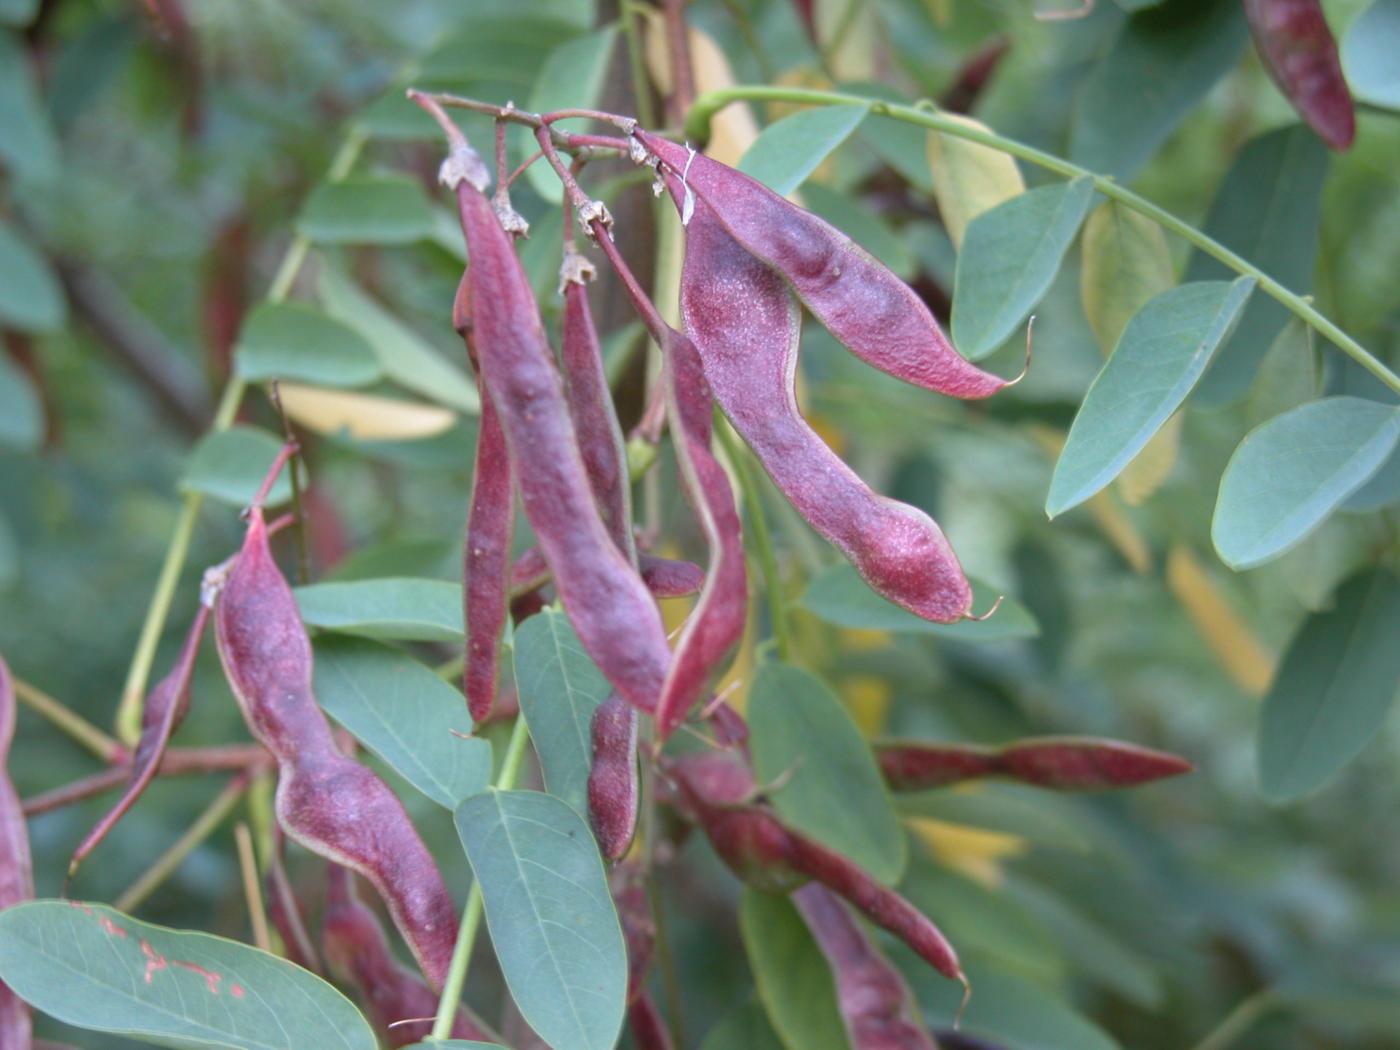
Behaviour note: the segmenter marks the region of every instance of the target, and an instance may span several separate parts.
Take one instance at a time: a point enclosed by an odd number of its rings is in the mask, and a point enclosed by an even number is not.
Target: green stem
[[[621,12],[627,46],[630,72],[637,115],[643,126],[650,127],[655,125],[656,116],[645,66],[645,49],[641,37],[640,24],[643,17],[643,8],[632,0],[624,0]]]
[[[1098,192],[1149,218],[1239,274],[1255,278],[1258,288],[1304,321],[1396,393],[1400,393],[1400,377],[1312,305],[1308,299],[1293,292],[1248,261],[1193,226],[1106,176],[1089,170],[1064,159],[982,128],[968,125],[950,115],[933,109],[930,104],[904,105],[843,93],[808,89],[759,86],[738,86],[704,93],[689,112],[684,131],[690,141],[706,141],[713,116],[730,103],[741,101],[787,102],[820,105],[866,105],[875,113],[995,149],[1068,178],[1089,177]]]
[[[1243,1000],[1225,1017],[1223,1021],[1195,1046],[1194,1050],[1226,1050],[1250,1029],[1265,1014],[1280,1004],[1273,990],[1266,989]]]
[[[161,855],[142,876],[113,903],[118,912],[131,913],[175,871],[188,855],[208,837],[230,813],[248,789],[250,781],[246,775],[238,775],[231,780],[223,790],[174,844]]]
[[[725,420],[717,418],[715,430],[738,479],[748,511],[748,516],[770,613],[776,652],[780,660],[788,660],[791,652],[790,634],[780,576],[765,512],[761,500],[761,490],[750,461],[748,449],[740,443]]]
[[[484,906],[479,880],[474,879],[465,908],[447,977],[444,983],[433,1028],[430,1034],[431,1039],[445,1039],[450,1037],[462,995],[472,952],[482,916]],[[529,737],[528,727],[523,716],[517,716],[502,764],[494,786],[494,790],[508,790],[514,787],[519,775]]]
[[[115,762],[127,753],[119,742],[57,700],[25,681],[15,678],[12,684],[17,698],[103,762]]]
[[[193,492],[186,495],[177,518],[124,684],[115,722],[118,739],[132,747],[139,738],[144,697],[156,652],[190,548],[194,530],[203,501],[203,494]],[[298,234],[288,247],[267,294],[266,301],[275,304],[286,299],[310,249],[310,240]],[[223,432],[232,424],[247,388],[246,382],[236,374],[231,375],[224,389],[210,431]],[[328,181],[340,181],[350,171],[367,141],[367,134],[358,129],[347,136],[333,159],[327,174]]]

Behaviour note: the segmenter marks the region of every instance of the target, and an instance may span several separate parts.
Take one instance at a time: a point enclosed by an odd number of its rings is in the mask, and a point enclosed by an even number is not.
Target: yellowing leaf
[[[888,681],[881,677],[873,675],[849,675],[841,681],[841,698],[865,738],[876,738],[885,732],[889,710],[893,700],[893,691]]]
[[[457,413],[442,407],[366,394],[288,383],[279,386],[283,406],[289,418],[318,433],[325,434],[344,433],[357,440],[409,440],[427,438],[449,429],[457,419]]]
[[[1081,295],[1086,317],[1104,353],[1112,351],[1128,322],[1150,299],[1172,287],[1175,283],[1170,253],[1162,230],[1156,223],[1110,199],[1095,209],[1086,222],[1082,237]]]
[[[836,78],[845,82],[877,79],[880,72],[877,61],[879,37],[874,5],[860,0],[815,0],[814,18],[819,46]]]
[[[927,141],[927,152],[935,198],[954,247],[960,246],[965,228],[975,216],[1023,192],[1026,185],[1013,158],[993,148],[931,131]],[[988,131],[986,126],[970,117],[944,113],[948,118],[972,128]]]
[[[1170,418],[1116,479],[1117,490],[1128,506],[1139,506],[1146,502],[1166,480],[1175,464],[1179,448],[1183,415],[1179,412]]]
[[[1026,840],[1017,835],[952,823],[928,817],[906,817],[905,822],[913,833],[941,864],[958,870],[990,889],[1001,884],[1003,877],[1000,861],[1024,854],[1028,848]]]
[[[734,167],[758,135],[758,126],[747,104],[735,104],[727,107],[712,119],[710,139],[705,151],[706,155]],[[702,30],[692,25],[689,29],[689,47],[696,92],[700,93],[734,86],[735,79],[727,58],[713,39]],[[648,70],[659,92],[668,98],[674,87],[664,20],[657,11],[640,9],[645,21],[644,49]]]
[[[1272,680],[1274,661],[1254,632],[1231,607],[1192,552],[1185,545],[1173,545],[1168,555],[1166,571],[1168,585],[1228,675],[1243,692],[1258,697],[1264,694]]]

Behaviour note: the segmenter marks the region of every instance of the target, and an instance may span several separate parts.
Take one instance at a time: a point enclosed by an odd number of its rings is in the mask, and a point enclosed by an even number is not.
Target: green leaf
[[[759,995],[773,1029],[787,1050],[852,1050],[837,1003],[835,983],[828,963],[789,897],[765,894],[746,887],[742,892],[739,909],[740,930]]]
[[[750,689],[747,711],[755,773],[760,783],[782,784],[772,792],[772,800],[781,817],[793,828],[856,862],[879,880],[890,885],[898,880],[908,859],[905,838],[870,749],[849,713],[822,681],[795,667],[777,663],[762,664]]]
[[[567,42],[553,50],[545,60],[530,95],[528,109],[536,114],[567,108],[594,108],[599,101],[617,33],[616,25],[610,25],[602,30]],[[535,163],[527,172],[531,185],[548,202],[557,204],[562,201],[562,187],[557,176],[547,163]]]
[[[1191,393],[1216,351],[1238,320],[1254,286],[1253,278],[1240,278],[1232,282],[1199,282],[1182,285],[1154,298],[1128,324],[1110,358],[1091,385],[1074,420],[1053,474],[1046,503],[1047,514],[1052,518],[1090,498],[1112,481],[1134,458]]]
[[[1070,159],[1094,172],[1113,176],[1123,182],[1131,180],[1162,143],[1223,76],[1237,64],[1249,35],[1240,5],[1199,0],[1180,0],[1132,15],[1081,85],[1071,128]]]
[[[1267,562],[1297,545],[1380,470],[1400,442],[1400,407],[1348,396],[1336,396],[1310,402],[1270,420],[1252,431],[1234,452],[1222,478],[1211,529],[1215,549],[1224,562],[1238,571]]]
[[[101,904],[47,900],[19,904],[0,913],[0,978],[33,1006],[59,1020],[81,1028],[124,1035],[172,1048],[262,1050],[376,1050],[378,1042],[367,1022],[340,992],[307,970],[252,947],[204,933],[178,931],[138,921]]]
[[[285,302],[260,304],[249,316],[242,329],[236,349],[237,371],[244,379],[251,382],[279,379],[301,381],[324,386],[357,387],[373,383],[382,376],[383,371],[372,347],[359,333],[307,304]]]
[[[1392,506],[1400,502],[1400,447],[1398,447],[1371,478],[1347,498],[1342,505],[1343,510],[1355,513],[1364,513]]]
[[[546,609],[522,623],[514,636],[513,659],[517,694],[541,765],[547,790],[587,817],[587,783],[592,763],[591,723],[594,712],[608,697],[612,687],[588,657],[566,615],[553,609]]]
[[[1282,804],[1315,791],[1359,753],[1381,725],[1400,687],[1400,592],[1400,580],[1381,568],[1354,577],[1339,588],[1332,610],[1310,616],[1290,642],[1265,701],[1259,725],[1258,754],[1261,789],[1268,799]]]
[[[796,189],[819,167],[821,163],[853,133],[869,112],[869,105],[837,105],[802,109],[769,125],[748,148],[739,162],[738,168],[785,197]]]
[[[486,740],[470,736],[473,727],[462,694],[421,663],[398,650],[374,642],[354,638],[326,636],[315,640],[315,692],[320,705],[359,740],[426,796],[449,809],[489,786],[492,763],[491,746]]]
[[[27,49],[13,32],[0,29],[0,164],[22,178],[44,179],[53,176],[59,164],[58,145],[48,116],[43,107]]]
[[[4,352],[0,352],[0,446],[6,446],[24,451],[33,451],[43,442],[45,423],[42,401],[29,376]]]
[[[57,279],[48,263],[28,241],[6,223],[0,220],[0,327],[11,328],[26,332],[48,332],[61,328],[66,320],[67,304]]]
[[[1240,151],[1215,198],[1204,227],[1205,233],[1258,267],[1294,293],[1310,293],[1317,256],[1323,187],[1328,168],[1328,150],[1311,130],[1301,125],[1291,125],[1253,138]],[[1241,397],[1253,379],[1260,363],[1292,314],[1272,298],[1260,295],[1249,305],[1235,333],[1219,353],[1196,393],[1197,404],[1219,405]],[[1216,260],[1197,251],[1187,267],[1187,281],[1233,278],[1235,272]]]
[[[191,454],[179,485],[183,492],[197,492],[237,507],[247,506],[253,498],[284,443],[283,439],[256,427],[237,424],[224,431],[209,434],[198,443]],[[289,473],[284,470],[272,487],[267,500],[267,506],[275,506],[290,500],[292,492]]]
[[[784,1050],[783,1045],[774,1031],[760,1003],[749,1002],[727,1013],[707,1032],[699,1050]]]
[[[321,268],[318,291],[322,305],[331,316],[357,331],[366,339],[378,358],[385,374],[399,385],[447,406],[472,414],[479,412],[480,402],[477,389],[468,377],[426,341],[366,295],[350,278],[334,265],[327,264]]]
[[[382,578],[367,580],[319,583],[296,588],[294,593],[306,625],[343,633],[387,640],[461,642],[463,635],[462,585],[445,581],[413,578]]]
[[[958,255],[952,313],[952,339],[958,350],[971,360],[979,360],[997,349],[1019,326],[1048,289],[1094,198],[1093,181],[1087,175],[1068,182],[1040,187],[1018,195],[976,216],[967,226]]]
[[[991,642],[1034,637],[1038,634],[1038,627],[1028,610],[1013,598],[1004,598],[996,612],[985,621],[967,620],[952,624],[940,624],[925,620],[887,601],[870,589],[853,568],[845,564],[836,564],[818,573],[799,600],[805,608],[826,622],[844,627],[932,635],[963,642]],[[989,609],[999,594],[996,588],[973,579],[974,608]]]
[[[20,27],[30,24],[38,8],[38,0],[0,0],[0,23]]]
[[[1342,44],[1341,57],[1347,83],[1356,100],[1394,111],[1400,111],[1400,65],[1396,61],[1396,55],[1400,53],[1400,0],[1375,0],[1368,9],[1354,21]]]
[[[298,233],[318,243],[407,244],[428,237],[434,228],[431,208],[419,184],[406,176],[354,176],[338,182],[324,183],[316,188],[307,200],[296,223]]]
[[[464,801],[456,810],[455,822],[482,894],[490,937],[510,992],[527,1023],[551,1046],[576,1050],[612,1050],[623,1022],[627,984],[627,960],[622,934],[594,838],[583,818],[563,801],[539,792],[491,790]]]
[[[407,1047],[406,1050],[509,1050],[499,1044],[468,1040],[448,1039],[444,1040],[430,1039]]]
[[[1110,199],[1095,209],[1086,223],[1081,244],[1081,296],[1086,317],[1103,352],[1111,352],[1131,318],[1152,298],[1170,289],[1175,283],[1170,251],[1160,225]]]
[[[896,805],[901,815],[930,817],[945,823],[960,824],[1017,836],[1030,842],[1059,850],[1088,851],[1096,844],[1091,829],[1072,800],[1024,785],[1005,783],[987,783],[972,791],[951,791],[940,789],[897,796]]]
[[[902,279],[908,280],[914,276],[914,263],[912,253],[902,237],[893,230],[878,216],[847,193],[838,192],[818,183],[811,183],[802,190],[803,202],[807,209],[838,228]]]

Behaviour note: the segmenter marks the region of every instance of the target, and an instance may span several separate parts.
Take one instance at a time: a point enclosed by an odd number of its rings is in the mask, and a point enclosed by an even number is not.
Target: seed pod
[[[618,550],[600,516],[573,429],[560,378],[542,328],[533,294],[510,240],[475,182],[484,185],[484,178],[458,177],[481,163],[459,135],[444,171],[457,191],[460,215],[472,262],[471,314],[483,385],[500,418],[513,471],[517,477],[524,509],[552,571],[561,601],[590,657],[624,700],[646,711],[654,711],[671,655],[658,609],[629,559]]]
[[[956,352],[927,307],[907,285],[837,228],[787,201],[757,181],[717,161],[639,129],[633,136],[679,179],[684,188],[676,202],[685,220],[691,199],[697,212],[703,203],[741,248],[781,275],[814,316],[844,345],[872,366],[906,382],[960,398],[985,398],[1007,385],[1007,381],[980,370]],[[735,321],[747,320],[741,309]]]
[[[644,583],[656,599],[685,597],[697,593],[704,585],[704,571],[692,562],[665,558],[640,552],[637,557],[639,573]],[[513,601],[550,583],[552,575],[538,546],[526,549],[512,564],[510,575],[510,591]]]
[[[321,962],[308,933],[303,917],[303,912],[286,872],[283,860],[284,837],[280,828],[273,825],[273,846],[268,859],[264,885],[268,918],[276,929],[283,943],[285,957],[290,961],[314,973],[323,974]]]
[[[561,360],[564,388],[580,453],[602,519],[620,552],[635,561],[636,553],[632,532],[630,481],[622,432],[613,406],[596,331],[592,320],[585,282],[593,267],[570,246],[561,269],[561,289],[565,300]]]
[[[137,745],[127,786],[114,806],[83,839],[73,853],[68,870],[70,878],[85,858],[95,849],[143,793],[155,776],[173,733],[186,716],[190,703],[190,684],[199,647],[208,621],[212,596],[209,592],[210,584],[206,576],[205,592],[186,638],[171,670],[150,692],[143,707],[141,734]]]
[[[595,711],[591,721],[592,762],[587,787],[590,820],[602,853],[607,859],[618,859],[626,853],[635,833],[638,814],[640,789],[636,755],[638,730],[635,710],[613,692]]]
[[[642,994],[654,946],[656,930],[646,886],[646,871],[640,863],[628,860],[615,866],[609,876],[609,884],[622,929],[628,957],[628,983],[627,1002],[632,1003]]]
[[[247,535],[215,606],[216,638],[225,673],[251,733],[277,759],[279,776],[274,809],[285,832],[308,849],[357,871],[375,886],[429,981],[437,987],[447,975],[458,925],[453,901],[437,868],[397,797],[375,773],[339,752],[329,726],[312,693],[312,650],[289,585],[272,557],[261,506],[249,509]],[[267,484],[283,463],[280,458]]]
[[[683,484],[690,503],[705,535],[709,556],[704,588],[682,631],[664,685],[656,714],[660,734],[664,737],[676,728],[724,665],[743,634],[747,609],[747,580],[741,525],[727,474],[710,449],[714,405],[698,352],[690,339],[672,331],[663,350],[663,380],[670,429]]]
[[[1342,69],[1335,40],[1328,26],[1319,0],[1244,0],[1244,10],[1259,54],[1272,78],[1309,126],[1334,150],[1347,150],[1355,137],[1354,105]]]
[[[727,234],[713,209],[702,200],[696,203],[688,231],[681,291],[682,314],[716,399],[784,495],[812,526],[847,556],[870,586],[887,599],[924,618],[940,622],[955,622],[970,613],[972,590],[941,530],[927,515],[913,507],[876,495],[809,427],[798,409],[794,386],[799,338],[799,312],[782,279]]]
[[[654,1002],[649,994],[643,993],[628,1007],[628,1023],[636,1050],[672,1050],[673,1044],[669,1031]]]
[[[956,953],[938,928],[900,895],[886,887],[848,859],[786,827],[763,802],[758,801],[752,775],[743,759],[733,750],[674,758],[664,767],[679,789],[679,803],[702,827],[719,855],[743,882],[767,893],[790,893],[811,879],[832,890],[875,922],[904,941],[944,976],[966,983]]]
[[[19,799],[7,770],[8,759],[15,731],[16,703],[11,673],[4,659],[0,656],[0,910],[33,898],[34,893],[31,858],[27,828]],[[30,1046],[32,1022],[29,1006],[5,984],[0,981],[0,1046],[22,1048]]]
[[[376,915],[356,896],[350,871],[333,863],[327,868],[327,893],[322,928],[322,948],[335,975],[355,988],[370,1020],[385,1037],[390,1047],[404,1047],[429,1037],[438,1006],[438,997],[418,976],[396,963]],[[452,1038],[496,1042],[499,1038],[465,1008],[460,1008],[451,1032]]]
[[[937,1050],[921,1022],[910,989],[900,973],[876,947],[838,898],[823,886],[809,884],[792,893],[792,899],[827,960],[836,983],[838,1005],[854,1050]]]
[[[1113,740],[1085,737],[1045,737],[1024,739],[998,749],[966,744],[929,744],[913,742],[890,742],[877,745],[876,758],[888,784],[895,791],[918,791],[982,777],[1001,776],[1060,791],[1092,791],[1131,787],[1192,771],[1192,764],[1178,756]]]

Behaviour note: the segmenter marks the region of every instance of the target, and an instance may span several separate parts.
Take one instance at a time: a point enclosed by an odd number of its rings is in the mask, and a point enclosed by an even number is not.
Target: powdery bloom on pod
[[[1001,776],[1048,789],[1064,791],[1095,791],[1128,788],[1193,771],[1191,763],[1176,755],[1113,740],[1087,737],[1047,737],[1024,739],[997,749],[975,745],[891,741],[877,745],[875,757],[887,782],[895,791],[918,791],[984,777]]]
[[[590,821],[604,857],[617,860],[627,852],[635,833],[639,809],[640,788],[636,754],[638,734],[636,711],[613,692],[594,712],[590,727],[592,763],[587,783],[587,792]]]
[[[910,989],[901,974],[878,949],[839,899],[824,886],[809,884],[793,892],[792,899],[827,960],[835,980],[838,1005],[854,1050],[937,1050],[921,1021]]]
[[[289,585],[272,557],[262,508],[251,507],[245,540],[215,606],[216,638],[225,673],[251,733],[276,758],[279,774],[274,810],[285,832],[308,849],[358,872],[374,885],[429,981],[438,987],[446,976],[458,928],[454,904],[434,861],[396,795],[374,772],[338,751],[328,723],[312,693],[312,650]]]
[[[957,353],[925,304],[909,286],[837,228],[782,198],[758,181],[719,162],[654,135],[636,129],[634,136],[678,178],[684,171],[684,190],[674,195],[679,209],[696,197],[695,216],[706,204],[727,233],[745,250],[780,274],[811,312],[840,342],[873,367],[911,384],[960,398],[977,399],[993,395],[1008,382],[977,368]]]
[[[702,199],[688,228],[680,301],[686,329],[703,362],[704,371],[716,400],[779,488],[803,517],[850,560],[867,583],[885,598],[926,619],[951,623],[969,615],[973,592],[951,548],[933,519],[914,507],[876,495],[821,439],[799,414],[794,385],[799,339],[799,310],[782,278],[731,237],[713,209]]]
[[[1355,138],[1354,104],[1342,70],[1335,39],[1328,25],[1319,0],[1244,0],[1244,10],[1259,53],[1272,78],[1310,127],[1334,150],[1347,150]]]

